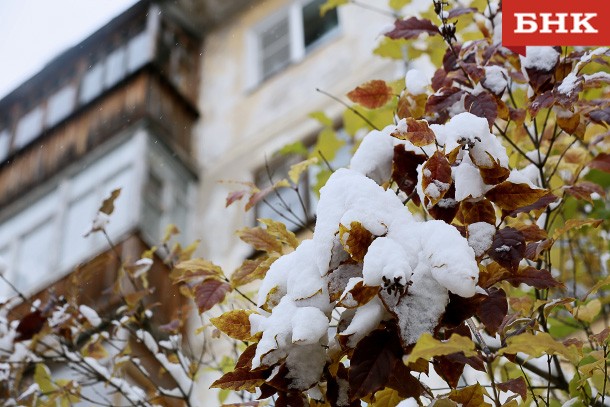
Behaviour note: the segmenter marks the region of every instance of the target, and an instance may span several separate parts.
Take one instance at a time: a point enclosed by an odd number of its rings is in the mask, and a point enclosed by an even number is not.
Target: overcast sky
[[[0,0],[0,99],[41,69],[47,62],[67,48],[78,43],[138,0]]]

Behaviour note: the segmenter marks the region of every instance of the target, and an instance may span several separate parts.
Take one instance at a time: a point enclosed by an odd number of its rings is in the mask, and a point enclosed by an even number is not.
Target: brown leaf
[[[467,94],[464,100],[465,109],[474,115],[487,119],[490,130],[491,130],[498,115],[498,106],[495,97],[488,92],[482,92],[477,95]]]
[[[608,108],[602,108],[595,110],[592,111],[588,113],[588,117],[595,123],[607,126],[610,124],[610,107],[606,107]],[[610,172],[610,171],[605,170],[603,171],[609,172]]]
[[[348,308],[346,309],[355,308],[361,306],[367,303],[379,293],[380,288],[375,286],[366,286],[363,281],[359,281],[350,289],[346,295],[337,305],[338,306]]]
[[[453,19],[458,17],[459,16],[472,13],[476,13],[478,9],[470,7],[468,8],[462,7],[456,7],[450,10],[447,18],[449,19]]]
[[[238,287],[260,279],[264,278],[271,265],[278,257],[276,254],[271,256],[262,256],[252,260],[248,259],[244,261],[240,267],[231,274],[230,278],[232,287]]]
[[[438,356],[434,357],[432,362],[434,370],[451,388],[456,388],[458,385],[466,364],[466,362],[462,360],[457,360],[450,357],[453,355],[449,355],[445,356]]]
[[[548,108],[554,105],[555,101],[555,96],[552,90],[548,90],[540,95],[534,98],[534,99],[530,104],[528,108],[530,114],[533,118],[536,117],[540,110]]]
[[[527,113],[525,109],[519,108],[520,109],[515,109],[509,106],[509,118],[517,124],[520,125],[525,121]]]
[[[222,269],[210,261],[199,258],[179,262],[170,273],[170,277],[174,283],[185,282],[198,279],[212,277],[219,277],[223,275]]]
[[[391,373],[386,387],[396,390],[401,398],[407,398],[412,397],[417,398],[424,393],[425,390],[420,381],[415,378],[411,373],[411,371],[401,360],[397,360],[391,371]]]
[[[394,137],[403,140],[407,140],[417,147],[422,147],[434,143],[436,138],[434,132],[430,128],[426,120],[417,120],[411,117],[406,118],[407,126],[407,132],[395,131],[390,135]]]
[[[458,403],[464,407],[475,407],[490,406],[492,405],[484,401],[484,396],[485,392],[482,386],[478,384],[465,387],[458,390],[453,390],[449,393],[448,398]]]
[[[555,230],[553,234],[553,239],[556,240],[564,233],[570,230],[575,229],[579,229],[585,226],[598,227],[603,221],[603,219],[568,219],[562,227]]]
[[[550,249],[554,245],[555,240],[551,238],[547,238],[539,242],[528,243],[526,247],[525,258],[534,261],[538,260],[540,255],[546,250]]]
[[[116,188],[118,189],[115,189],[111,192],[109,197],[104,200],[100,208],[99,207],[99,212],[102,212],[108,215],[112,214],[114,210],[114,203],[120,194],[121,190],[121,188]]]
[[[344,225],[340,225],[339,230],[340,239],[344,248],[356,262],[362,262],[367,252],[370,245],[375,237],[372,233],[365,228],[358,222],[352,222],[347,229]],[[345,238],[346,234],[348,238]]]
[[[485,197],[497,205],[502,209],[506,211],[514,211],[520,208],[525,207],[534,203],[549,192],[546,190],[533,188],[526,184],[515,184],[507,180],[496,186],[486,193]]]
[[[16,341],[28,340],[41,331],[47,318],[43,316],[40,310],[36,309],[23,317],[20,321],[16,329],[18,336],[16,337]]]
[[[494,208],[491,202],[487,199],[483,199],[476,202],[465,201],[461,202],[460,209],[457,215],[457,219],[464,225],[468,225],[479,222],[484,222],[495,225],[496,220],[496,216]]]
[[[476,314],[485,327],[486,332],[493,337],[494,337],[508,312],[508,304],[506,294],[503,289],[491,288],[487,290],[488,294],[477,307]]]
[[[236,391],[247,391],[253,393],[255,392],[257,387],[265,383],[265,379],[269,374],[265,371],[252,371],[245,367],[238,368],[231,372],[226,373],[220,378],[212,383],[211,388],[226,389]]]
[[[487,154],[492,162],[491,166],[485,166],[477,164],[480,173],[483,180],[485,184],[490,185],[495,185],[499,184],[503,182],[508,178],[510,174],[510,170],[504,167],[488,153]],[[475,156],[471,153],[469,153],[472,159]],[[473,159],[473,163],[477,160]]]
[[[574,134],[577,130],[581,122],[580,118],[580,114],[576,113],[568,117],[561,116],[557,116],[556,120],[559,127],[563,130],[568,134]]]
[[[519,378],[509,380],[505,382],[501,383],[497,383],[497,388],[504,392],[512,392],[520,395],[524,401],[527,397],[527,385],[523,377],[517,377]]]
[[[448,160],[442,152],[437,150],[427,161],[423,166],[422,188],[425,195],[430,201],[432,206],[436,205],[444,196],[449,189],[452,183],[451,166]]]
[[[259,251],[264,251],[268,253],[282,253],[282,246],[279,240],[265,229],[258,227],[250,228],[246,227],[237,231],[236,233],[241,240],[249,244]]]
[[[357,344],[350,362],[349,375],[349,392],[351,400],[361,398],[378,390],[386,386],[390,377],[393,368],[397,361],[402,363],[402,349],[398,335],[396,330],[382,329],[378,329],[373,331]]]
[[[240,310],[232,310],[224,313],[218,317],[210,318],[210,321],[214,326],[227,335],[232,338],[241,341],[248,341],[251,337],[251,327],[249,317],[254,311]]]
[[[610,173],[610,154],[606,153],[599,153],[588,165],[589,167],[595,169],[609,173]]]
[[[582,181],[572,186],[565,187],[565,191],[569,194],[573,196],[577,199],[585,200],[593,204],[593,200],[591,194],[595,193],[603,197],[606,195],[604,189],[600,185],[590,182],[586,181]]]
[[[490,257],[505,268],[514,272],[518,270],[519,262],[524,258],[525,250],[525,240],[521,232],[511,227],[506,227],[497,231],[493,238],[492,245],[487,253]]]
[[[359,86],[347,94],[347,96],[351,101],[369,109],[375,109],[383,106],[390,101],[393,95],[393,91],[391,87],[387,85],[385,81],[381,80],[371,80]]]
[[[295,234],[291,231],[287,230],[286,225],[281,222],[275,221],[272,219],[261,218],[263,219],[257,219],[266,226],[266,231],[273,236],[274,236],[283,244],[285,244],[294,249],[298,248],[299,242]]]
[[[445,194],[443,198],[435,205],[431,207],[428,207],[428,212],[433,218],[437,220],[441,220],[449,224],[453,221],[460,208],[461,202],[455,201],[455,184],[452,183],[449,189]]]
[[[429,97],[426,106],[426,113],[433,117],[434,117],[436,113],[437,118],[432,122],[441,124],[445,123],[449,116],[448,109],[456,103],[460,101],[462,97],[466,92],[456,87],[444,87]]]
[[[298,392],[279,392],[276,400],[274,404],[275,407],[305,407],[308,405],[307,401],[302,393]]]
[[[534,242],[546,239],[548,236],[546,231],[535,224],[527,225],[522,224],[516,227],[522,234],[526,242],[527,241]]]
[[[216,305],[223,301],[227,293],[231,291],[231,287],[229,283],[213,278],[209,278],[198,284],[194,287],[195,302],[200,313],[206,312]]]
[[[392,165],[392,178],[398,186],[407,196],[411,196],[415,204],[419,205],[419,198],[417,194],[413,194],[418,181],[417,167],[425,162],[426,158],[425,156],[417,154],[411,151],[406,151],[402,145],[398,145],[394,147],[394,153]]]
[[[392,39],[410,39],[418,37],[421,33],[426,33],[429,35],[439,35],[440,32],[437,26],[427,19],[419,19],[415,17],[410,17],[409,19],[403,20],[395,20],[394,29],[384,35]]]

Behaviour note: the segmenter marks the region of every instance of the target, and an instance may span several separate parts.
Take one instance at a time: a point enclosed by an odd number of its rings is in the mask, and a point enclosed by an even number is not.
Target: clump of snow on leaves
[[[521,58],[522,66],[525,68],[535,69],[545,71],[549,71],[553,69],[559,60],[560,54],[553,47],[545,46],[528,46],[526,49],[526,56]]]

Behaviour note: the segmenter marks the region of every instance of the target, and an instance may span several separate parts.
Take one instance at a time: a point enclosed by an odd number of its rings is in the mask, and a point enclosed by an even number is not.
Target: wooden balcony
[[[156,69],[154,64],[148,64],[135,72],[54,126],[47,129],[29,145],[17,152],[0,165],[0,209],[34,187],[44,182],[71,164],[84,157],[90,152],[133,126],[141,124],[153,126],[155,132],[172,150],[189,157],[191,149],[191,129],[198,116],[196,108]]]

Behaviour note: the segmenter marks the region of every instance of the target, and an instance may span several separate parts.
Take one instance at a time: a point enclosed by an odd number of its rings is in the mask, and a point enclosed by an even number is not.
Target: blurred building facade
[[[104,198],[117,188],[122,188],[107,230],[123,259],[137,260],[144,247],[157,243],[167,223],[177,224],[184,244],[201,238],[199,253],[231,272],[252,250],[237,239],[234,230],[255,223],[256,211],[245,212],[242,204],[225,208],[226,195],[236,187],[221,180],[258,181],[277,149],[296,141],[315,139],[321,125],[307,116],[312,111],[324,111],[340,129],[343,106],[315,89],[340,97],[369,79],[395,79],[405,68],[371,54],[383,29],[394,21],[391,13],[378,13],[352,3],[321,16],[318,10],[325,0],[202,0],[154,1],[142,0],[57,59],[0,101],[0,258],[7,264],[4,274],[24,295],[46,295],[51,285],[61,294],[75,270],[86,274],[78,288],[83,301],[100,307],[107,301],[99,295],[116,279],[117,262],[102,233],[83,237]],[[159,301],[172,305],[176,298],[161,291]],[[273,158],[273,167],[285,170],[290,163]],[[0,297],[14,295],[7,285],[0,283]],[[375,0],[362,0],[363,5],[380,6]],[[202,385],[200,397],[207,397],[207,385]]]

